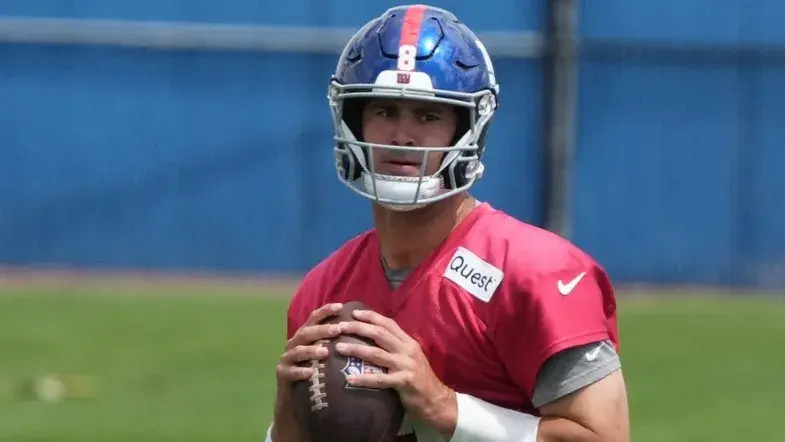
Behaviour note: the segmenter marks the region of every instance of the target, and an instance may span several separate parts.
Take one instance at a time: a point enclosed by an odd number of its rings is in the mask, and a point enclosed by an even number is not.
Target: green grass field
[[[283,346],[285,299],[281,296],[250,295],[234,289],[193,295],[137,293],[110,294],[111,290],[58,292],[44,291],[16,295],[6,288],[0,298],[0,441],[78,442],[95,441],[129,442],[174,441],[261,441],[270,418],[274,389],[274,365]],[[666,299],[638,299],[621,302],[622,356],[630,391],[634,442],[783,442],[785,438],[779,425],[785,416],[785,304],[780,300],[698,300],[691,296],[687,301],[671,295]],[[46,403],[16,394],[22,379],[44,373],[76,373],[93,377],[94,397]]]

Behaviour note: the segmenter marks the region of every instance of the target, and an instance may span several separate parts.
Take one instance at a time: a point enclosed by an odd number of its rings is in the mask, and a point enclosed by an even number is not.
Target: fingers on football
[[[307,326],[318,324],[324,320],[338,313],[343,306],[339,303],[333,303],[331,304],[327,304],[313,311],[309,317],[304,325]]]
[[[391,388],[401,388],[407,386],[407,372],[401,371],[389,374],[381,373],[368,373],[350,376],[346,379],[352,386],[378,389]]]
[[[313,374],[313,369],[310,367],[303,367],[285,364],[286,363],[280,363],[276,368],[276,374],[278,379],[288,382],[295,382],[301,380],[308,380]]]
[[[378,346],[390,352],[394,352],[400,350],[402,342],[388,330],[380,326],[369,323],[357,321],[344,322],[339,324],[342,333],[347,334],[353,334],[373,340]]]
[[[320,340],[332,338],[340,334],[341,328],[336,324],[322,324],[318,325],[305,326],[299,329],[291,339],[286,343],[286,349],[289,350],[300,345],[310,345]]]
[[[279,379],[291,382],[308,379],[313,375],[313,369],[306,364],[313,360],[320,360],[326,358],[330,351],[325,347],[321,345],[299,345],[287,351],[281,356],[280,361],[276,369],[276,373]]]
[[[325,347],[321,345],[298,345],[283,354],[280,359],[281,363],[288,365],[293,365],[314,360],[320,360],[326,358],[330,351]]]
[[[365,310],[358,310],[352,313],[354,313],[355,318],[380,327],[386,330],[401,341],[405,342],[411,339],[399,326],[396,321],[373,311]]]
[[[396,355],[390,353],[380,348],[362,344],[340,343],[335,347],[338,352],[346,356],[352,356],[375,365],[392,369],[396,369],[401,368],[401,364]]]

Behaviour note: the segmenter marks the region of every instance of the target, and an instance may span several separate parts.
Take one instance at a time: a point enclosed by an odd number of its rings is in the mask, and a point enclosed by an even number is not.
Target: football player
[[[274,421],[267,438],[275,442],[297,441],[301,437],[291,403],[291,383],[313,375],[301,362],[326,357],[326,348],[312,343],[345,332],[373,339],[379,347],[347,344],[337,351],[387,369],[347,376],[348,383],[358,386],[396,389],[408,414],[399,436],[400,440],[470,442],[628,442],[630,437],[625,383],[619,358],[616,304],[613,288],[605,271],[592,258],[562,237],[521,222],[469,195],[468,191],[481,176],[488,129],[498,106],[499,88],[489,54],[473,32],[450,12],[434,7],[416,5],[393,8],[366,24],[346,45],[329,86],[329,104],[334,120],[338,179],[372,204],[374,228],[350,240],[308,273],[289,305],[286,349],[277,368],[278,384]],[[366,303],[374,312],[355,312],[355,320],[334,325],[317,325],[351,299]]]

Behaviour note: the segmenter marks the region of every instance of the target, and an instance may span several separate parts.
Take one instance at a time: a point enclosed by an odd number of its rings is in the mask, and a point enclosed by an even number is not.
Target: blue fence
[[[156,50],[80,46],[4,44],[0,48],[0,260],[11,264],[67,263],[80,266],[277,271],[303,271],[370,223],[368,204],[348,192],[334,178],[330,124],[324,92],[336,55]],[[617,281],[678,282],[785,286],[785,180],[779,170],[785,162],[785,67],[781,57],[711,58],[586,50],[580,62],[576,168],[573,180],[573,239],[600,259]],[[581,3],[580,26],[582,37],[628,43],[736,43],[785,45],[785,31],[776,18],[785,16],[785,4],[774,1],[648,1],[645,5],[609,0]],[[543,76],[541,59],[497,59],[503,98],[487,158],[487,175],[475,193],[527,222],[538,224],[543,221]],[[308,26],[357,26],[390,5],[384,2],[287,2],[284,7],[268,8],[251,1],[220,2],[203,0],[144,2],[95,0],[69,3],[50,1],[0,2],[0,15],[135,20],[173,20]],[[462,2],[448,6],[479,31],[542,30],[545,1],[496,1],[482,4]]]
[[[775,287],[785,287],[785,179],[780,170],[785,159],[785,67],[781,47],[785,46],[785,28],[778,17],[785,17],[785,3],[776,1],[697,1],[627,2],[617,0],[583,3],[581,27],[583,37],[645,43],[662,43],[665,49],[624,56],[584,56],[581,66],[577,169],[575,180],[575,239],[609,266],[613,273],[625,280],[735,284]],[[732,43],[763,45],[732,52],[726,48]],[[693,50],[666,49],[673,44],[696,46]]]

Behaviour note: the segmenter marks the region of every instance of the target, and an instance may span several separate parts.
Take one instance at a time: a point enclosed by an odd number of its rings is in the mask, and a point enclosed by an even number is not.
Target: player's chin
[[[419,177],[421,173],[421,165],[412,163],[396,163],[384,162],[378,166],[376,172],[385,175],[405,177]]]

